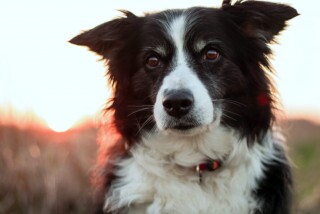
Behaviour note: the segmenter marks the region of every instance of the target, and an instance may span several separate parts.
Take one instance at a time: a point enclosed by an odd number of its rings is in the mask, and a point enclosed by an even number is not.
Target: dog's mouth
[[[203,124],[201,124],[192,118],[188,118],[183,120],[182,119],[178,120],[168,120],[165,126],[164,130],[166,130],[187,131],[201,126]]]
[[[204,132],[208,130],[208,125],[206,125],[195,123],[176,123],[178,124],[173,124],[169,126],[168,126],[164,129],[165,133],[170,134],[182,136],[192,136],[197,135]]]
[[[171,129],[174,129],[184,131],[192,129],[198,127],[195,125],[182,124],[178,124],[178,125],[172,127]]]
[[[209,130],[210,129],[210,125],[191,124],[177,124],[177,125],[166,127],[164,131],[165,131],[166,134],[171,134],[181,136],[194,136],[200,134]]]
[[[186,136],[192,136],[200,134],[204,132],[210,131],[216,127],[220,124],[220,111],[216,111],[213,120],[209,123],[202,123],[192,118],[188,118],[183,120],[167,121],[166,125],[162,129],[165,133],[170,134]]]

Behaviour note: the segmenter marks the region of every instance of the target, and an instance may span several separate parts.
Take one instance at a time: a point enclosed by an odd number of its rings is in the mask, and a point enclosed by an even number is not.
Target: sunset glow
[[[50,127],[53,131],[58,132],[64,132],[71,128],[71,127],[73,124],[73,122],[60,120],[55,120],[57,121],[52,121],[48,122],[49,129]]]
[[[13,1],[4,1],[0,3],[0,24],[4,33],[0,35],[0,106],[9,105],[20,112],[31,111],[44,120],[50,128],[58,132],[65,131],[73,126],[81,117],[93,115],[101,111],[109,96],[110,92],[106,85],[104,62],[99,61],[99,57],[83,48],[72,45],[66,42],[82,31],[90,28],[119,16],[118,9],[127,9],[140,16],[146,11],[155,11],[170,8],[184,8],[192,6],[219,6],[221,1],[204,0],[190,1],[148,1],[142,0],[138,3],[134,1],[108,1],[98,0],[93,2],[64,1],[45,2],[38,0],[32,1],[21,1],[18,8]],[[318,82],[320,78],[320,72],[316,71],[318,57],[320,29],[311,26],[318,26],[316,9],[319,2],[314,1],[312,8],[301,1],[295,0],[282,1],[292,5],[303,15],[289,22],[289,27],[279,38],[280,45],[272,45],[275,52],[273,63],[274,67],[277,72],[276,80],[284,107],[285,111],[292,112],[313,112],[315,117],[320,116],[320,89]],[[303,54],[297,54],[297,50],[303,50]]]

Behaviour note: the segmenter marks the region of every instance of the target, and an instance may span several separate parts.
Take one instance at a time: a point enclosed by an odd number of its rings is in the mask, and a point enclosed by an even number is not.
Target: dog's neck
[[[225,213],[237,213],[238,207],[242,213],[247,213],[256,206],[254,199],[251,197],[251,193],[256,184],[257,180],[263,176],[262,165],[262,161],[267,161],[273,157],[274,153],[272,148],[268,148],[269,153],[264,152],[266,146],[268,146],[272,139],[265,139],[266,145],[256,143],[250,149],[245,139],[239,140],[238,136],[230,129],[219,126],[197,136],[186,136],[170,135],[157,131],[145,133],[139,142],[132,147],[129,152],[132,156],[128,159],[120,160],[118,164],[119,168],[116,174],[119,178],[112,185],[107,195],[106,207],[112,210],[116,210],[122,207],[127,207],[133,205],[130,209],[140,208],[147,204],[150,210],[160,210],[164,212],[175,210],[180,210],[185,211],[194,210],[197,214],[203,207],[203,202],[207,203],[206,208],[219,211],[227,209]],[[202,170],[202,181],[199,183],[199,173],[193,168],[209,159],[214,160],[223,160],[223,165],[215,171]],[[178,203],[169,208],[159,207],[158,200],[165,200],[169,199]],[[179,201],[181,194],[184,194],[183,202]],[[241,198],[245,194],[246,201]],[[165,203],[173,204],[170,201]],[[193,203],[198,204],[192,207]],[[233,191],[232,195],[228,194]]]

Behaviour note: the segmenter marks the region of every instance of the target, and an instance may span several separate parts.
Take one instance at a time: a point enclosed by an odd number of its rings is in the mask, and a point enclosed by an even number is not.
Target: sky
[[[49,1],[41,0],[9,0],[11,1],[0,1],[0,106],[10,106],[19,111],[32,111],[46,121],[51,128],[59,130],[67,129],[83,117],[93,115],[102,109],[110,93],[106,84],[104,63],[95,54],[88,52],[86,48],[72,45],[66,42],[81,32],[119,16],[118,8],[129,10],[137,15],[143,15],[143,12],[150,12],[173,8],[185,8],[193,6],[220,6],[222,0],[164,0],[160,1],[132,0],[94,0],[90,1],[62,0]],[[310,117],[320,117],[320,71],[317,65],[320,47],[320,17],[317,11],[320,5],[320,1],[314,0],[305,1],[297,0],[286,0],[279,2],[288,4],[296,8],[301,15],[290,21],[289,26],[278,38],[279,45],[272,45],[274,52],[273,65],[277,73],[275,78],[282,101],[283,109],[290,114],[304,114]]]

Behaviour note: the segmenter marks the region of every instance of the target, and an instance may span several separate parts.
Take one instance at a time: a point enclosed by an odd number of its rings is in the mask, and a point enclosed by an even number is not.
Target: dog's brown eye
[[[149,56],[151,57],[147,58],[146,65],[151,68],[155,68],[159,66],[160,63],[160,59],[158,57],[153,55],[154,56]]]
[[[214,49],[211,48],[211,49],[206,50],[204,57],[205,60],[213,61],[217,60],[220,56],[220,53]]]

